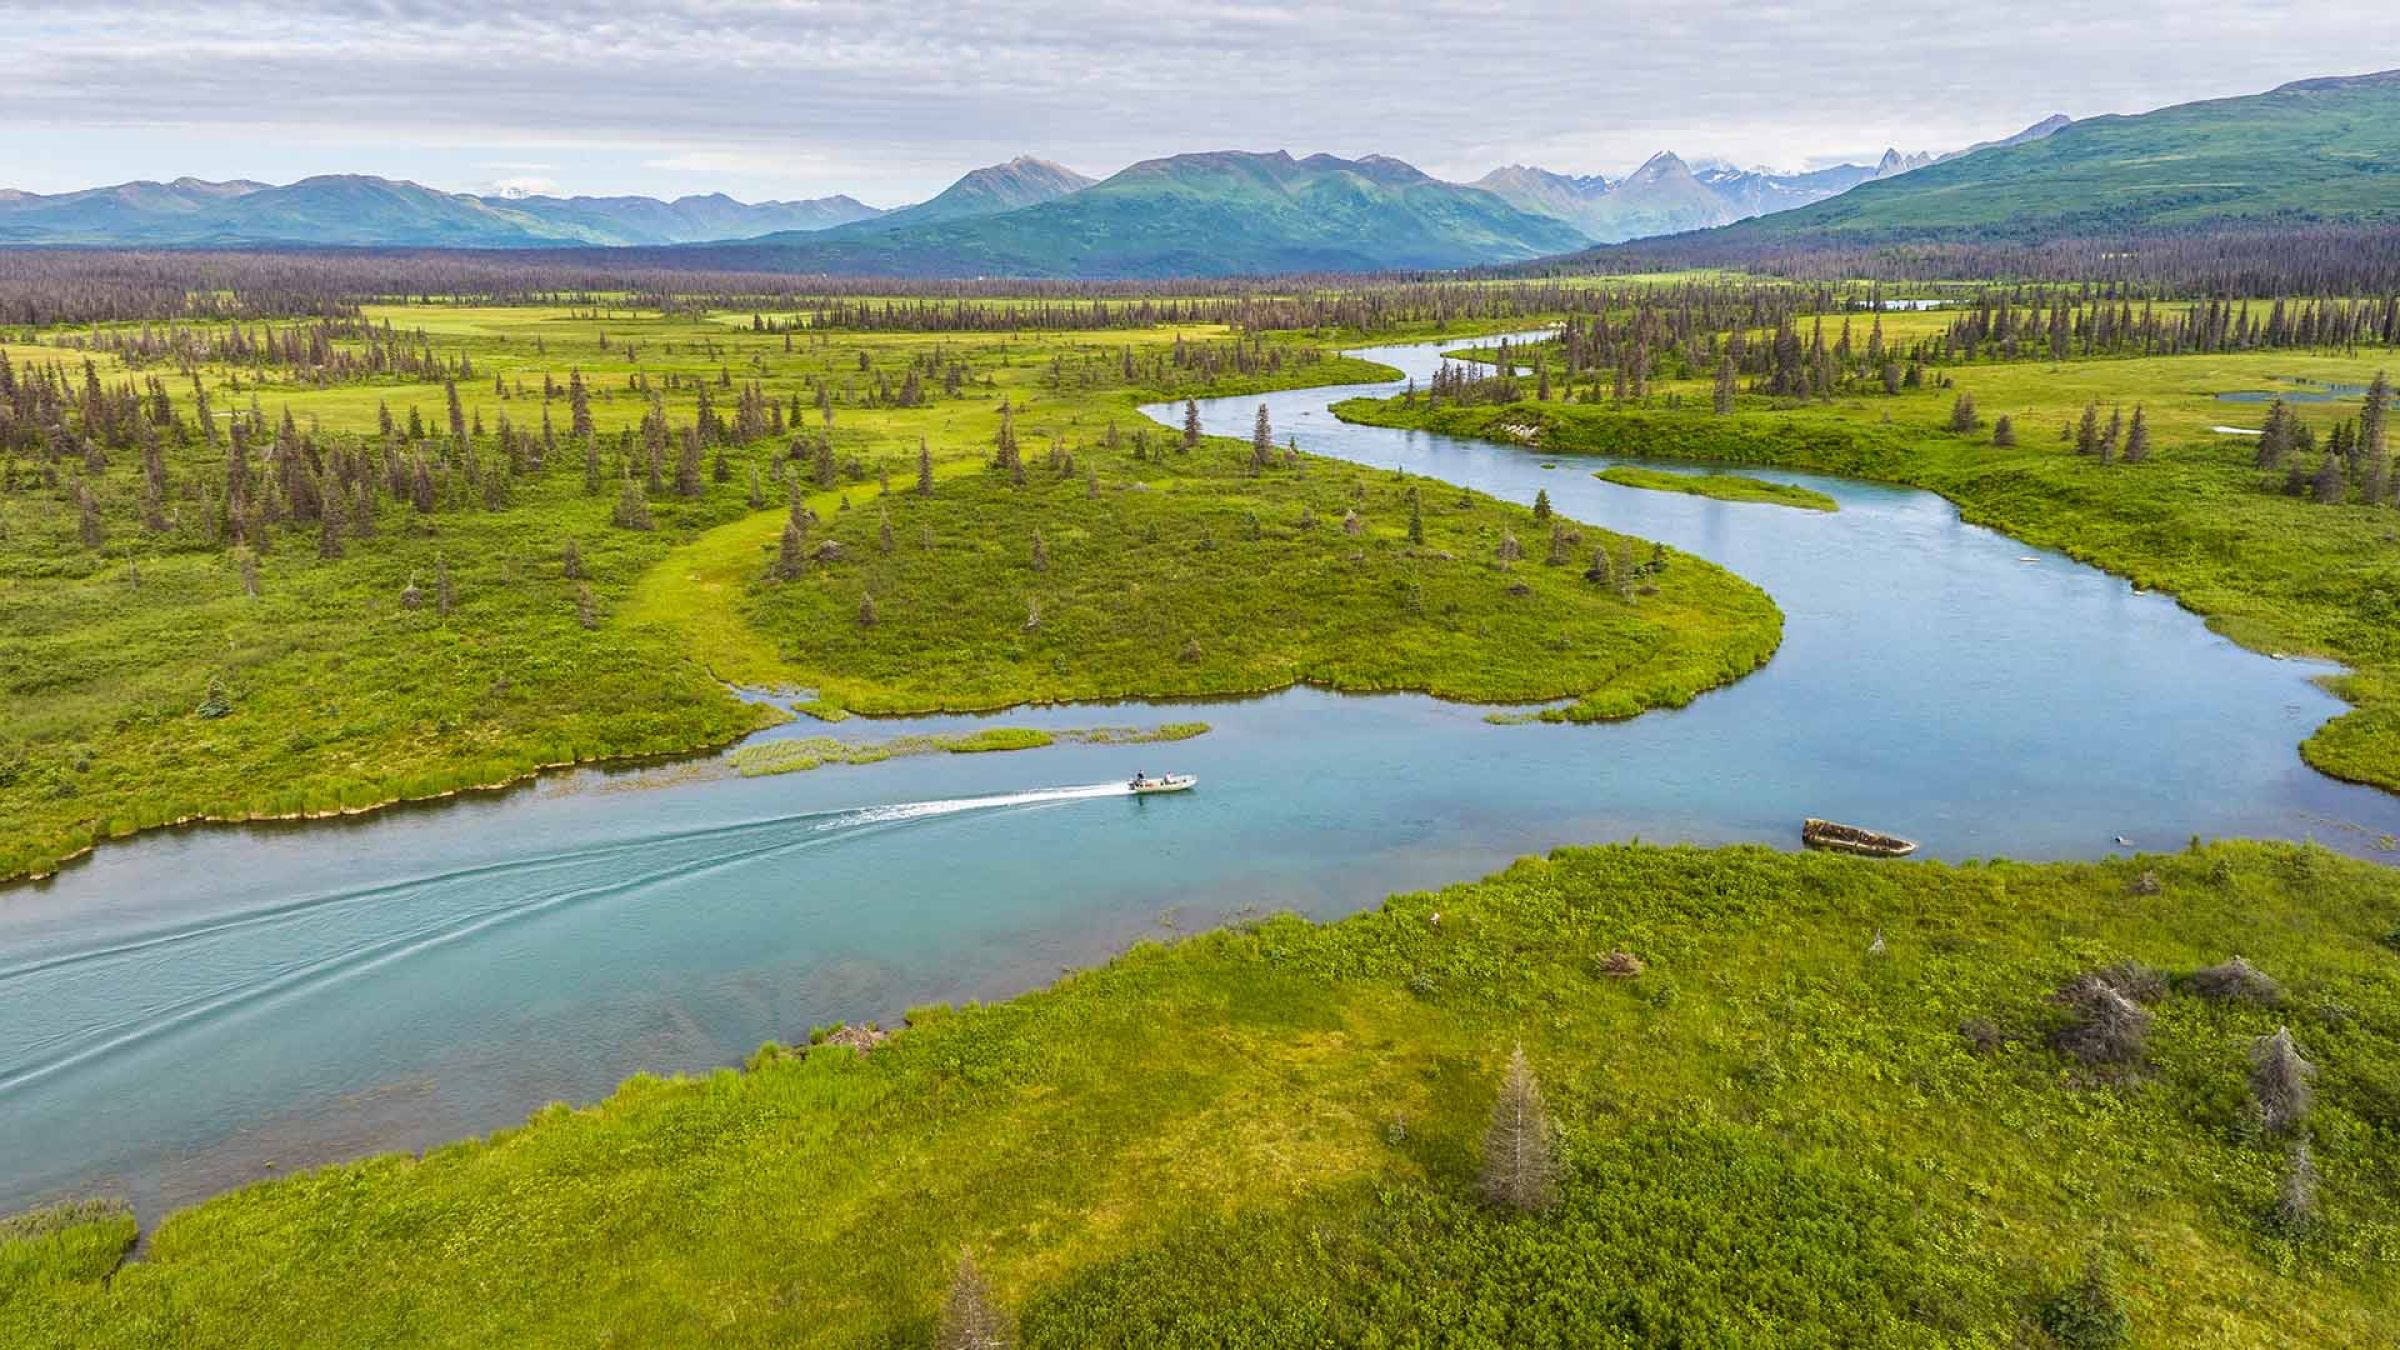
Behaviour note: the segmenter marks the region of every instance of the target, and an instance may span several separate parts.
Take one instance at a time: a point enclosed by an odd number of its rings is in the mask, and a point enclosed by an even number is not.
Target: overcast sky
[[[1235,3],[879,0],[557,0],[526,10],[464,0],[206,0],[130,3],[0,0],[0,185],[38,191],[188,174],[281,181],[321,172],[369,172],[451,189],[802,197],[844,192],[881,206],[924,197],[973,166],[1029,152],[1099,176],[1142,157],[1219,148],[1397,155],[1444,177],[1471,178],[1502,162],[1618,175],[1657,149],[1784,168],[1871,158],[1887,147],[1942,150],[2006,134],[2056,110],[2080,117],[2261,90],[2290,79],[2400,66],[2400,2],[2200,0],[1953,6],[1838,0],[1783,5],[1686,0],[1671,4],[1419,3],[1397,6]]]

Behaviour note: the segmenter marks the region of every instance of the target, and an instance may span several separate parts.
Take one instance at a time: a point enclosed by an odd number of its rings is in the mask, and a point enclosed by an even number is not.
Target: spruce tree
[[[1271,463],[1274,449],[1267,405],[1262,402],[1257,407],[1252,440],[1252,467],[1263,468]]]
[[[1184,414],[1182,447],[1186,452],[1196,448],[1201,436],[1201,420],[1195,401],[1187,398]]]
[[[571,537],[564,542],[561,558],[562,574],[563,579],[580,581],[586,579],[587,572],[575,540]]]
[[[1981,425],[1972,395],[1961,392],[1955,400],[1948,424],[1950,431],[1961,435],[1973,432]]]
[[[1425,541],[1424,525],[1420,491],[1412,486],[1409,492],[1409,510],[1408,539],[1412,545],[1422,546]]]
[[[2145,461],[2150,453],[2150,442],[2144,408],[2138,403],[2128,430],[2122,457],[2125,463],[2132,464]]]
[[[1538,522],[1547,522],[1552,519],[1553,509],[1545,489],[1537,489],[1537,495],[1532,507],[1533,518]]]
[[[1992,443],[1995,447],[2004,448],[2013,447],[2016,443],[2012,419],[2005,414],[1996,419],[1993,428]]]

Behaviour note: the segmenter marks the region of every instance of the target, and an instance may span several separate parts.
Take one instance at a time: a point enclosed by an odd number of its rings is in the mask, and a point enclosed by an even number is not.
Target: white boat
[[[1170,773],[1161,776],[1151,777],[1137,774],[1128,784],[1129,791],[1137,795],[1147,795],[1188,790],[1196,785],[1197,780],[1195,775]]]

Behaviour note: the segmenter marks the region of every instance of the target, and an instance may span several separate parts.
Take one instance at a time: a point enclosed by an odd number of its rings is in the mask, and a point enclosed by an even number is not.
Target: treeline
[[[1095,348],[1072,357],[1062,352],[1053,356],[1044,375],[1044,385],[1057,391],[1133,387],[1169,393],[1201,389],[1230,377],[1277,374],[1291,366],[1307,367],[1322,363],[1332,355],[1325,347],[1266,342],[1260,335],[1214,341],[1190,339],[1179,333],[1167,348]]]
[[[2349,348],[2400,343],[2400,296],[2361,300],[2275,298],[2269,301],[2211,299],[2165,311],[2147,299],[2137,312],[2131,300],[2095,301],[2086,286],[2081,296],[2016,289],[1979,297],[1951,323],[1935,350],[1913,354],[1930,360],[2035,359],[2061,360],[2104,355],[2168,355],[2304,348]]]
[[[223,326],[144,322],[138,327],[93,327],[86,332],[44,334],[45,344],[115,355],[132,369],[169,365],[188,378],[205,365],[277,372],[278,376],[320,385],[377,377],[424,381],[474,377],[466,357],[444,358],[434,352],[431,339],[422,329],[400,333],[388,319],[379,324],[359,317],[335,317],[293,323],[279,328],[261,319],[246,330],[238,317]]]
[[[2282,296],[2332,297],[2400,294],[2400,223],[2328,224],[2294,220],[2203,231],[2099,231],[2048,239],[1969,238],[1857,239],[1829,235],[1785,237],[1748,225],[1597,248],[1564,258],[1493,270],[1493,276],[1551,277],[1719,267],[1803,281],[1836,282],[1855,279],[1886,282],[1972,281],[2077,283],[2091,281],[2131,287],[2141,295],[2261,299]]]

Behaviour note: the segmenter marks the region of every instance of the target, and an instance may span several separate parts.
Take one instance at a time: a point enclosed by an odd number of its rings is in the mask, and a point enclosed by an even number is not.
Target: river
[[[2189,835],[2311,838],[2361,853],[2400,830],[2400,800],[2315,775],[2295,746],[2341,706],[2309,681],[2326,668],[2243,652],[2164,597],[1962,522],[1948,503],[1920,491],[1761,471],[1836,496],[1838,515],[1621,488],[1590,477],[1602,461],[1336,422],[1326,407],[1366,386],[1266,395],[1274,429],[1314,453],[1427,475],[1526,502],[1542,488],[1565,516],[1664,541],[1719,562],[1766,588],[1788,615],[1784,648],[1764,670],[1685,709],[1602,726],[1490,725],[1481,709],[1412,696],[1344,697],[1306,688],[1237,703],[1018,710],[1006,723],[1061,727],[1205,718],[1216,730],[1182,744],[911,758],[769,778],[693,777],[688,767],[554,775],[525,790],[337,821],[175,831],[110,845],[49,883],[0,890],[0,1212],[72,1193],[120,1194],[146,1217],[243,1181],[383,1149],[418,1148],[512,1124],[546,1101],[595,1101],[630,1073],[702,1071],[834,1020],[893,1019],[914,1003],[1005,997],[1148,937],[1195,930],[1248,910],[1340,916],[1399,891],[1466,879],[1552,845],[1626,839],[1795,845],[1800,818],[1820,814],[1909,834],[1937,858],[2102,856],[2121,834],[2143,849],[2179,848]],[[1198,772],[1197,793],[1141,800],[1114,789],[1133,769]],[[1246,437],[1260,398],[1203,402],[1210,432]],[[834,727],[860,738],[990,723],[944,716]],[[1433,343],[1363,351],[1424,381],[1439,360]],[[1179,426],[1180,405],[1147,411]],[[812,723],[763,735],[824,734]]]

